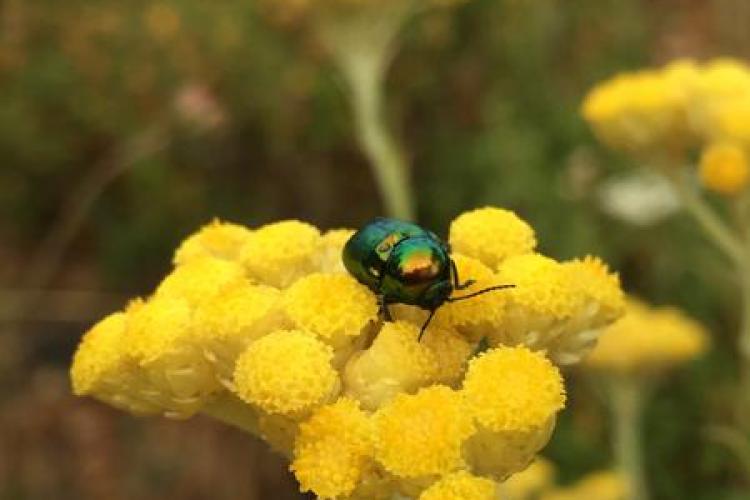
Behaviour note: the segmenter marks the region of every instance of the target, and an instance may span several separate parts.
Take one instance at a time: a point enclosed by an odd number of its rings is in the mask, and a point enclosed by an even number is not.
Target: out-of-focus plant
[[[390,498],[394,493],[426,499],[452,498],[446,492],[461,491],[461,498],[493,499],[498,481],[525,467],[548,440],[566,400],[562,377],[553,360],[569,363],[579,360],[589,349],[598,332],[620,316],[624,305],[618,279],[594,257],[562,263],[536,253],[534,230],[508,210],[486,208],[462,214],[451,225],[450,240],[459,274],[476,280],[469,292],[499,283],[514,283],[515,288],[440,307],[422,342],[417,339],[425,312],[407,305],[396,308],[396,322],[378,322],[377,297],[343,270],[340,254],[351,230],[321,232],[315,227],[298,221],[284,221],[253,229],[217,221],[187,239],[174,254],[175,270],[162,281],[153,295],[105,318],[85,335],[74,358],[71,374],[75,394],[92,396],[121,409],[137,414],[187,418],[200,411],[259,436],[288,458],[302,489],[324,498]],[[476,355],[483,343],[490,348]]]
[[[412,191],[409,163],[406,155],[388,129],[385,119],[385,103],[384,94],[386,74],[392,60],[399,48],[400,32],[406,23],[419,13],[437,7],[447,7],[462,0],[419,0],[374,2],[370,0],[351,2],[343,0],[264,0],[260,5],[274,15],[286,20],[301,17],[308,20],[343,77],[354,113],[357,137],[370,162],[386,211],[389,215],[405,219],[414,219],[415,204]]]
[[[563,486],[555,484],[555,466],[550,462],[542,458],[538,458],[524,470],[509,477],[501,486],[502,498],[509,500],[626,500],[628,486],[623,475],[617,472],[605,470],[587,474],[571,485]]]
[[[654,308],[631,298],[628,303],[626,315],[603,332],[596,347],[582,365],[595,380],[602,383],[609,403],[613,420],[613,440],[617,465],[627,481],[629,500],[646,500],[649,496],[643,468],[643,454],[641,448],[641,421],[644,405],[651,388],[673,368],[697,357],[705,352],[708,346],[708,335],[701,325],[677,309],[668,307]]]
[[[734,426],[744,431],[744,456],[750,456],[750,440],[747,436],[750,431],[750,189],[750,169],[748,155],[750,148],[750,67],[742,61],[730,59],[717,59],[701,64],[688,60],[679,60],[661,68],[622,74],[595,87],[586,98],[582,109],[583,115],[601,141],[612,147],[629,153],[650,165],[670,182],[685,209],[692,215],[709,240],[725,255],[734,270],[741,293],[741,315],[737,351],[740,361],[740,384]]]

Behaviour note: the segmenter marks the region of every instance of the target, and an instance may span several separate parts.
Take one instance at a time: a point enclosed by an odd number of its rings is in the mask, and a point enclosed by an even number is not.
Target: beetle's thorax
[[[430,309],[438,306],[445,301],[452,291],[450,269],[450,259],[443,247],[429,237],[415,236],[402,239],[393,247],[385,266],[385,278],[382,285],[385,294],[405,303],[417,305],[424,308]]]

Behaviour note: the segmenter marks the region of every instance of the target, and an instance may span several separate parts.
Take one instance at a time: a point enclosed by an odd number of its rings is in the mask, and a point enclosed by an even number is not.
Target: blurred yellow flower
[[[497,491],[497,485],[494,481],[484,478],[475,476],[465,471],[460,471],[445,476],[440,480],[428,488],[419,496],[419,500],[495,500],[498,498]]]
[[[704,327],[676,308],[668,307],[653,308],[635,299],[629,299],[626,316],[604,330],[596,347],[584,362],[584,366],[588,368],[618,374],[640,376],[662,371],[678,364],[694,359],[706,351],[709,345],[709,337]]]
[[[594,87],[584,99],[581,112],[601,141],[617,149],[659,156],[672,156],[672,160],[684,161],[674,153],[684,153],[686,148],[706,142],[730,139],[750,144],[750,66],[739,60],[720,58],[701,64],[688,60],[678,60],[662,68],[621,74]]]
[[[624,477],[619,473],[612,471],[599,471],[587,475],[574,484],[568,487],[552,489],[546,492],[540,496],[540,500],[624,500],[629,499],[627,485]]]
[[[510,283],[517,287],[441,307],[423,340],[417,340],[425,312],[405,304],[393,308],[398,320],[384,323],[378,316],[377,296],[343,270],[340,252],[351,230],[321,231],[300,221],[284,221],[253,229],[215,221],[187,238],[175,254],[175,267],[149,298],[132,302],[125,311],[108,316],[84,335],[70,370],[75,394],[90,395],[128,412],[184,418],[200,411],[259,436],[287,457],[302,488],[322,498],[385,499],[395,493],[422,498],[488,498],[497,481],[525,467],[548,441],[566,397],[559,370],[546,356],[564,352],[570,362],[578,359],[589,348],[581,343],[560,341],[583,333],[589,339],[618,316],[619,281],[594,257],[563,264],[533,252],[535,241],[532,229],[512,212],[487,207],[460,217],[453,223],[452,238],[470,254],[453,254],[463,280],[474,279],[478,282],[455,296],[467,294],[489,284]],[[475,229],[482,244],[470,241]]]
[[[586,97],[582,106],[583,117],[590,123],[600,140],[614,148],[637,152],[650,152],[661,148],[665,149],[682,148],[689,139],[685,110],[687,96],[683,89],[657,71],[649,70],[620,75],[597,86]]]
[[[502,498],[506,500],[530,500],[538,495],[544,490],[552,486],[555,478],[555,468],[553,464],[544,458],[537,457],[527,468],[511,476],[505,481],[501,485]]]
[[[145,12],[143,18],[144,23],[148,33],[158,41],[167,41],[172,39],[179,33],[182,23],[180,15],[173,6],[162,2],[156,2],[149,6]]]
[[[736,144],[726,142],[711,144],[703,151],[700,161],[699,172],[701,183],[708,189],[723,195],[730,196],[737,195],[746,189],[750,180],[750,168],[748,156],[746,150]]]

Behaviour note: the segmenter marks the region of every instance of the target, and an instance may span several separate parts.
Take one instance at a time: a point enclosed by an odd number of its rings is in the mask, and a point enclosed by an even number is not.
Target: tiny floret
[[[338,375],[331,365],[332,351],[330,347],[318,340],[311,334],[296,330],[280,330],[269,334],[251,344],[237,361],[234,377],[234,381],[238,395],[247,402],[255,405],[269,413],[298,414],[330,400],[337,394],[339,387]]]

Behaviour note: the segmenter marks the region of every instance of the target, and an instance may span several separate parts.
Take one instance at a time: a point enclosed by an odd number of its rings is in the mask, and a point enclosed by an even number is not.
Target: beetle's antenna
[[[506,289],[515,287],[515,285],[509,284],[501,285],[489,287],[470,294],[458,297],[449,298],[445,301],[449,302],[454,302],[469,299],[488,292],[498,290]]]

